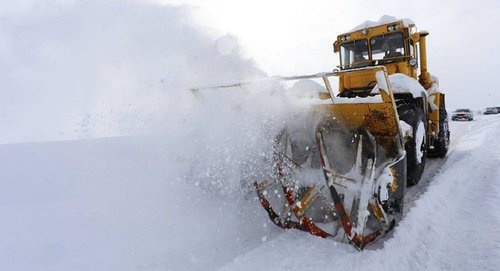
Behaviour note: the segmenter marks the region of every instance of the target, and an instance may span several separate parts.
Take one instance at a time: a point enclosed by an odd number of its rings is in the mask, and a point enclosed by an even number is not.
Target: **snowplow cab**
[[[433,83],[431,76],[427,70],[426,44],[425,39],[429,33],[426,31],[417,32],[416,25],[410,20],[405,19],[387,23],[380,23],[368,22],[356,27],[351,31],[338,36],[334,44],[334,52],[339,53],[340,61],[339,69],[343,70],[369,66],[374,66],[381,65],[385,66],[389,75],[396,73],[404,74],[417,80],[427,90],[431,88]],[[348,80],[355,84],[353,80]]]
[[[419,41],[421,33],[416,32],[416,27],[410,20],[400,20],[399,21],[377,25],[373,25],[367,24],[356,27],[350,32],[339,35],[334,44],[334,51],[340,55],[340,69],[343,70],[368,66],[385,65],[389,74],[398,73],[403,73],[413,78],[417,78],[417,68],[418,64],[417,57],[417,44]]]
[[[397,104],[413,102],[422,109],[428,121],[427,138],[427,146],[429,155],[442,157],[446,154],[449,135],[447,121],[447,115],[445,107],[445,95],[439,90],[438,79],[430,75],[427,69],[426,40],[427,31],[418,31],[414,23],[408,19],[397,19],[393,17],[384,17],[378,22],[367,21],[348,32],[338,35],[333,45],[334,52],[339,54],[340,62],[338,68],[343,71],[357,68],[382,65],[386,67],[388,75],[403,74],[414,79],[426,90],[421,97],[411,96],[409,92],[399,91],[394,94]],[[369,95],[374,82],[367,82],[365,75],[354,73],[350,73],[340,77],[339,85],[340,96],[349,97],[355,97]]]

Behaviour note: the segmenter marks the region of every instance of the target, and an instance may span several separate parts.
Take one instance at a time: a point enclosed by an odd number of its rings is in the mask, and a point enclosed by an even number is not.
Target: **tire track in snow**
[[[498,155],[492,159],[483,159],[493,153],[500,153],[498,146],[492,150],[489,139],[494,138],[500,129],[500,121],[491,119],[471,126],[452,152],[447,162],[443,166],[442,171],[434,177],[428,193],[424,194],[416,203],[415,211],[411,210],[402,225],[416,223],[410,226],[418,233],[418,239],[413,240],[411,252],[417,255],[426,255],[419,263],[419,269],[460,270],[495,270],[499,263],[498,246],[500,244],[499,216],[490,212],[496,210],[490,207],[498,204],[499,174],[497,167],[499,160]]]
[[[441,172],[443,167],[451,156],[459,143],[464,136],[468,136],[478,129],[483,129],[499,120],[496,118],[492,118],[486,119],[482,116],[478,116],[475,121],[469,122],[452,122],[450,125],[451,132],[449,149],[446,158],[427,158],[424,172],[421,179],[418,184],[412,187],[408,188],[405,197],[404,213],[406,214],[414,205],[414,202],[423,194],[427,191],[429,186],[433,181],[436,175]]]

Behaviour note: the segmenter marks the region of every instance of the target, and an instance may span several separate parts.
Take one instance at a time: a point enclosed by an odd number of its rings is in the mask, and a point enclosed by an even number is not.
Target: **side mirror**
[[[413,58],[412,57],[409,61],[410,66],[416,66],[417,64],[417,59]]]
[[[340,49],[340,47],[338,41],[335,41],[333,45],[334,53],[338,53]]]

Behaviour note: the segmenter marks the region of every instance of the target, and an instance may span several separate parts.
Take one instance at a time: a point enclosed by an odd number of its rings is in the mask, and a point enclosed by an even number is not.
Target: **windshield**
[[[341,44],[341,64],[343,69],[353,68],[367,66],[369,57],[368,56],[368,47],[367,40],[359,40],[348,43]]]
[[[468,109],[459,109],[455,110],[455,112],[470,112],[470,110]]]
[[[391,62],[402,61],[404,54],[404,41],[402,33],[394,33],[375,37],[370,40],[372,60],[376,61],[381,60],[385,63]]]

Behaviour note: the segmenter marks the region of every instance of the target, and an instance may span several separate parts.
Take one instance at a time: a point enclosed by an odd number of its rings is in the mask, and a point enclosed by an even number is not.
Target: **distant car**
[[[474,118],[473,112],[469,109],[456,109],[452,114],[451,120],[452,119],[453,121],[460,120],[465,120],[472,121]]]
[[[495,107],[489,107],[485,109],[484,114],[487,115],[492,114],[496,114],[498,113],[498,109]]]

